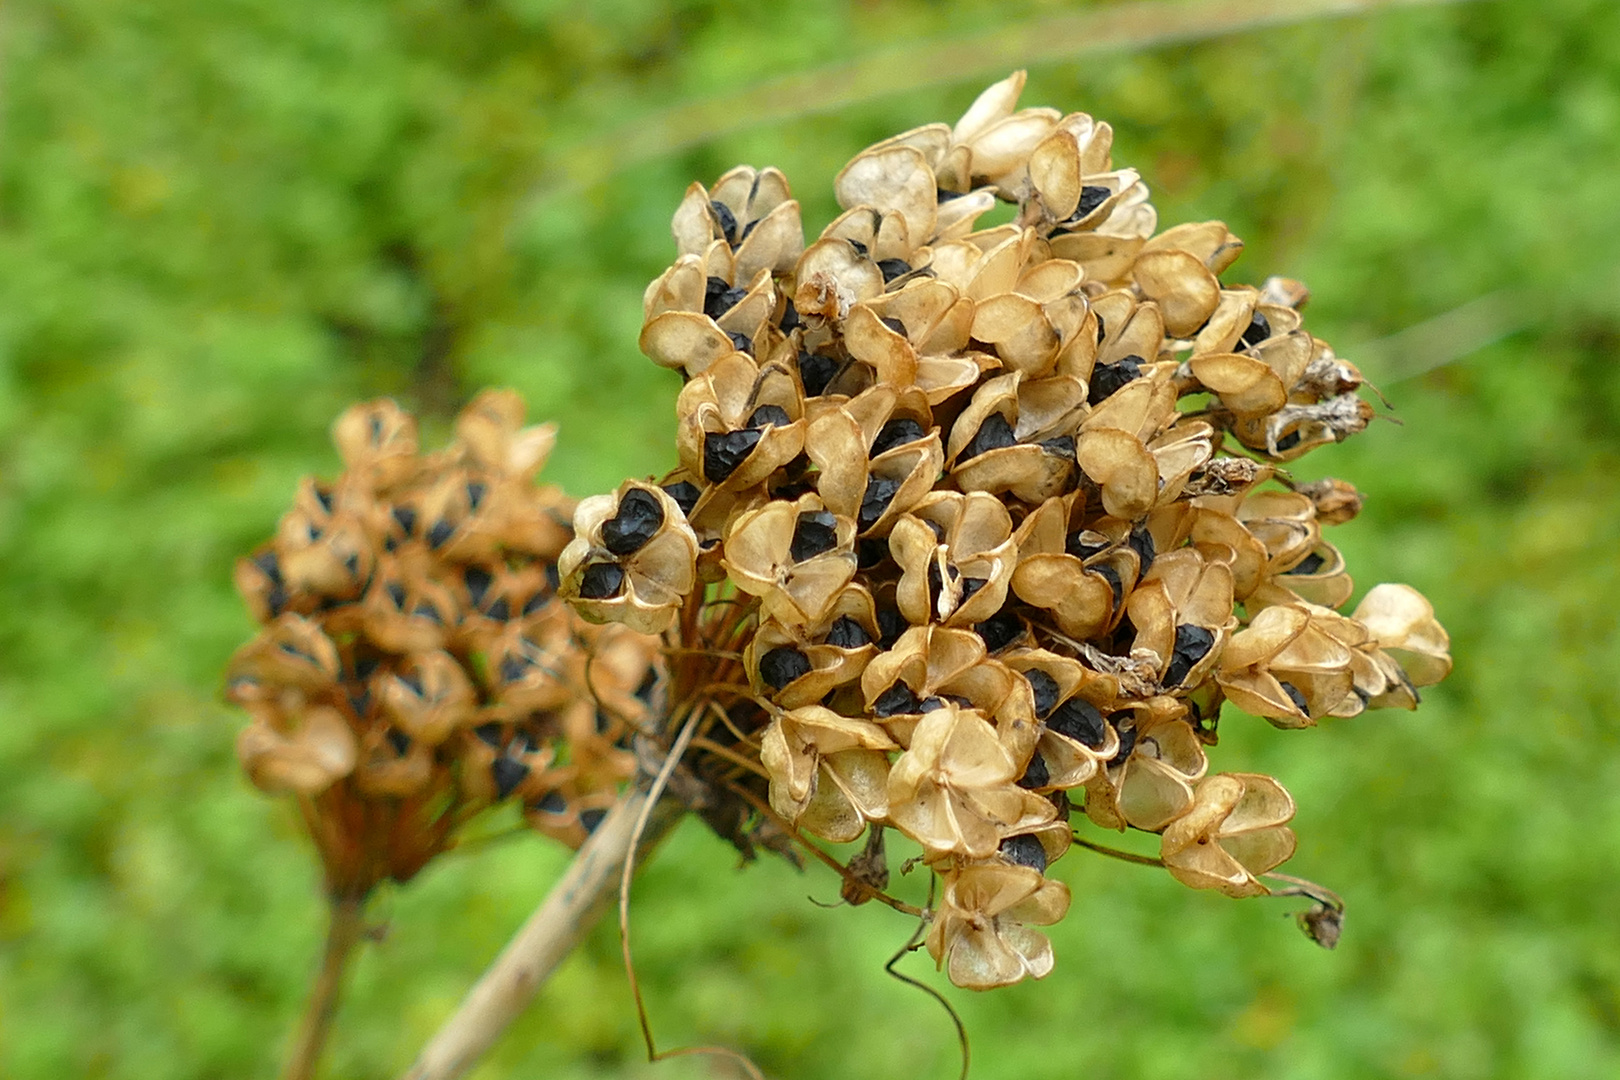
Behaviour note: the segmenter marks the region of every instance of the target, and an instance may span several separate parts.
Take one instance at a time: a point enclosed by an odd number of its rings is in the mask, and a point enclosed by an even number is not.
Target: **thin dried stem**
[[[897,980],[920,990],[930,996],[944,1008],[955,1028],[962,1055],[962,1062],[959,1080],[967,1080],[971,1062],[970,1043],[964,1023],[959,1014],[945,997],[937,990],[921,981],[896,970],[895,966],[907,953],[917,950],[929,926],[929,912],[933,907],[936,879],[930,881],[928,905],[917,926],[904,944],[884,966],[885,972]]]
[[[405,1076],[409,1080],[445,1080],[465,1074],[527,1006],[547,979],[597,923],[634,848],[644,854],[666,835],[684,812],[684,807],[667,800],[655,802],[644,788],[628,790],[582,846],[561,879],[424,1048]]]
[[[1074,844],[1111,858],[1136,864],[1163,868],[1165,864],[1161,859],[1137,854],[1099,844],[1085,839],[1076,834],[1072,837]]]
[[[326,1041],[341,993],[347,966],[356,946],[364,935],[363,911],[365,896],[330,896],[328,930],[320,968],[310,992],[304,1014],[300,1022],[294,1044],[281,1075],[284,1080],[308,1080],[313,1076]]]
[[[661,1051],[657,1049],[633,960],[630,934],[629,907],[631,887],[635,867],[634,838],[631,857],[623,865],[619,894],[619,925],[623,959],[649,1061],[654,1063],[668,1058],[703,1054],[727,1057],[736,1061],[756,1080],[764,1080],[763,1075],[749,1058],[734,1050],[719,1046],[692,1047]],[[638,819],[633,835],[638,838],[647,825],[652,802],[660,796],[692,741],[700,712],[694,712],[688,717],[650,787],[649,802]]]
[[[553,172],[534,195],[541,201],[568,195],[635,164],[700,145],[749,127],[782,124],[866,102],[948,83],[971,83],[1018,68],[1051,63],[1071,63],[1080,57],[1213,39],[1274,26],[1375,13],[1385,9],[1463,2],[1468,0],[1196,0],[1192,2],[1135,3],[1015,21],[994,31],[906,46],[748,86],[735,91],[640,114],[634,120],[599,137],[565,146],[552,160]]]

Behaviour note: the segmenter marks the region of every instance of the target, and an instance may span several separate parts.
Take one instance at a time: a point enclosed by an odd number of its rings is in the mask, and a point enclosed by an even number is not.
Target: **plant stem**
[[[460,1076],[482,1056],[506,1028],[527,1007],[546,980],[595,925],[616,888],[633,845],[638,858],[668,832],[684,813],[684,805],[665,799],[654,808],[638,841],[635,835],[637,822],[651,795],[637,786],[626,793],[581,847],[561,879],[465,997],[459,1008],[439,1029],[405,1075],[407,1080],[447,1080]]]
[[[362,895],[334,895],[329,898],[329,926],[320,968],[310,993],[304,1014],[300,1022],[294,1046],[282,1073],[282,1080],[311,1080],[326,1041],[341,991],[347,965],[364,931],[363,912],[366,897]]]

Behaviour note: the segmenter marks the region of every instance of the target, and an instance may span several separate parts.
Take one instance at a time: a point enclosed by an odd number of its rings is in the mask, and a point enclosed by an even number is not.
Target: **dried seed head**
[[[784,839],[746,824],[764,803],[799,831],[843,843],[868,830],[875,863],[849,866],[844,896],[864,902],[885,887],[884,829],[918,844],[946,887],[927,945],[959,985],[996,986],[1051,969],[1050,945],[1031,929],[1061,916],[1068,894],[1043,875],[1066,847],[1074,808],[1100,827],[1163,833],[1164,865],[1186,884],[1247,896],[1292,851],[1291,801],[1275,780],[1248,773],[1205,775],[1223,702],[1291,728],[1417,702],[1418,690],[1450,670],[1449,643],[1425,600],[1404,586],[1379,586],[1347,617],[1353,585],[1341,554],[1320,531],[1356,516],[1362,496],[1339,480],[1295,486],[1277,465],[1364,430],[1371,418],[1359,372],[1304,326],[1305,286],[1277,277],[1258,287],[1222,281],[1244,246],[1219,220],[1161,226],[1142,177],[1112,160],[1113,129],[1085,114],[1018,106],[1021,72],[987,89],[956,123],[920,126],[858,152],[833,181],[841,212],[808,246],[782,174],[744,166],[688,191],[672,222],[678,257],[644,294],[642,350],[687,377],[676,403],[678,472],[581,503],[556,590],[587,619],[666,633],[675,658],[663,693],[704,736],[676,776],[707,821],[746,855]],[[536,594],[498,574],[457,578],[447,600],[413,568],[422,549],[479,565],[492,544],[514,542],[463,489],[436,486],[371,517],[363,494],[311,488],[284,544],[241,565],[242,590],[264,618],[310,616],[309,588],[395,600],[376,625],[425,657],[475,639],[498,663],[491,686],[521,709],[568,716],[565,652],[536,618],[519,631],[439,629],[419,607],[469,606],[487,620],[494,604]],[[581,830],[583,800],[604,790],[535,758],[517,784],[532,817]],[[391,476],[409,439],[400,420],[383,411],[348,436],[373,476]],[[390,722],[432,741],[461,704],[429,705],[391,683]],[[354,521],[384,521],[388,547],[373,570],[351,540]],[[1012,221],[981,229],[980,218],[1000,199],[1018,204]],[[299,661],[306,681],[326,667]]]
[[[228,694],[254,715],[238,741],[238,755],[254,784],[270,791],[294,791],[310,799],[311,829],[333,890],[361,895],[385,878],[405,881],[454,840],[454,828],[485,803],[542,789],[611,794],[634,771],[631,756],[614,744],[629,730],[618,720],[592,723],[597,704],[621,713],[643,681],[656,674],[656,655],[636,635],[596,633],[557,599],[557,559],[571,539],[572,501],[533,480],[555,440],[550,426],[524,427],[522,401],[511,391],[487,391],[462,411],[451,447],[431,455],[417,452],[414,421],[389,401],[355,406],[332,426],[347,470],[333,482],[305,480],[271,542],[237,567],[238,586],[264,629],[231,660]],[[636,488],[616,518],[600,522],[594,541],[635,561],[669,531],[660,515],[685,522],[670,496]],[[582,804],[568,795],[563,809],[576,821]],[[568,766],[555,765],[566,742]]]

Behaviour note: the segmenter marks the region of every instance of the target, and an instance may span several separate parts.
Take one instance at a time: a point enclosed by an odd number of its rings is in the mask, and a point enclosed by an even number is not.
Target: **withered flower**
[[[1296,810],[1291,796],[1272,777],[1250,773],[1223,773],[1208,778],[1198,785],[1192,808],[1164,829],[1161,857],[1172,876],[1192,888],[1213,888],[1235,897],[1263,895],[1268,891],[1257,877],[1286,861],[1295,852],[1295,833],[1286,826]]]
[[[774,810],[804,830],[838,843],[860,836],[868,821],[883,819],[887,813],[889,760],[884,751],[897,748],[879,725],[845,717],[820,706],[808,706],[780,714],[764,733],[759,759],[771,777],[770,798]]]
[[[668,627],[696,580],[697,540],[675,500],[661,488],[628,480],[616,494],[589,498],[581,502],[575,516],[576,535],[558,557],[559,592],[583,616],[596,622],[618,621],[644,633],[656,633]]]
[[[1014,984],[1026,977],[1043,978],[1053,970],[1055,960],[1049,938],[1029,926],[1056,924],[1067,912],[1071,898],[1067,885],[1043,877],[1040,871],[1029,866],[989,863],[965,866],[946,873],[943,900],[930,927],[925,945],[956,986],[980,990]]]
[[[1052,819],[1053,804],[1015,785],[1014,781],[1021,771],[984,716],[947,701],[923,716],[913,732],[909,749],[894,762],[888,782],[889,820],[919,842],[930,855],[957,855],[969,858],[985,858],[994,853],[1002,837]]]

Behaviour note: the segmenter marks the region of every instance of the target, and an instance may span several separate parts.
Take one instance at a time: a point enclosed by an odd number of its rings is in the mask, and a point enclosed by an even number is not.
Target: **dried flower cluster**
[[[448,845],[467,818],[502,799],[518,799],[533,827],[577,847],[635,769],[626,736],[644,720],[657,669],[657,641],[621,627],[589,625],[556,598],[556,558],[571,538],[572,500],[533,481],[555,441],[550,426],[522,427],[522,401],[510,392],[485,392],[460,415],[451,447],[436,454],[418,454],[415,421],[388,400],[347,410],[332,430],[346,469],[333,483],[305,478],[274,539],[237,567],[238,587],[263,630],[232,658],[228,694],[253,715],[238,741],[238,755],[255,785],[297,795],[334,895],[364,896],[381,879],[407,880]]]
[[[1346,616],[1353,584],[1322,528],[1354,517],[1361,496],[1340,480],[1297,486],[1279,465],[1363,430],[1371,418],[1358,371],[1302,327],[1303,286],[1277,278],[1256,287],[1221,281],[1243,244],[1214,220],[1162,229],[1139,174],[1111,162],[1112,129],[1084,114],[1017,106],[1022,73],[988,88],[956,124],[919,127],[862,151],[836,177],[841,214],[808,246],[784,176],[742,166],[688,192],[673,217],[679,258],[646,292],[642,351],[686,378],[677,402],[679,471],[580,503],[558,590],[585,618],[668,635],[673,719],[696,726],[686,771],[807,834],[841,843],[868,834],[867,850],[846,866],[846,898],[867,900],[885,888],[884,828],[913,839],[943,886],[926,945],[956,984],[982,989],[1048,973],[1054,958],[1041,926],[1064,916],[1070,892],[1046,871],[1071,843],[1071,818],[1161,835],[1161,862],[1182,883],[1239,897],[1266,894],[1261,878],[1293,853],[1293,800],[1275,778],[1208,770],[1223,700],[1286,729],[1386,706],[1409,708],[1450,669],[1447,638],[1426,600],[1405,585],[1378,585]],[[720,812],[709,813],[746,845],[743,811]],[[1017,204],[1011,223],[978,227],[998,201]]]

